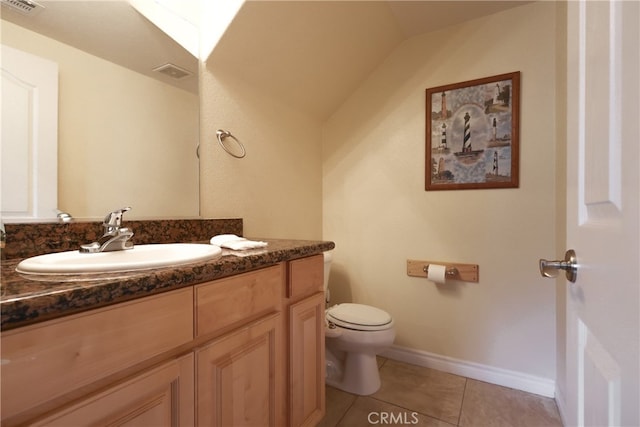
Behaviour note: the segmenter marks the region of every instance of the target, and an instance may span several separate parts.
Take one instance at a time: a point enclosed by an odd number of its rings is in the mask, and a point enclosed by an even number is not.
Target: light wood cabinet
[[[290,400],[290,414],[292,426],[314,426],[324,417],[325,409],[325,361],[324,320],[324,292],[320,292],[297,303],[291,305],[290,310],[290,382],[289,386]]]
[[[297,301],[315,293],[324,291],[324,259],[322,254],[293,260],[288,262],[288,268],[287,272],[288,276],[287,285],[287,298],[291,301]]]
[[[281,310],[283,283],[285,279],[281,264],[255,271],[201,284],[195,286],[195,333],[197,337],[218,335],[270,313]]]
[[[127,368],[146,361],[189,342],[193,339],[193,288],[187,288],[33,325],[9,331],[3,333],[1,350],[2,414],[3,421],[26,410],[57,399],[102,380]]]
[[[152,426],[157,427],[194,426],[194,369],[193,354],[190,353],[180,358],[168,361],[161,366],[134,376],[123,383],[114,385],[105,390],[68,407],[33,422],[33,426],[63,427],[89,425],[104,426]]]
[[[196,351],[197,385],[197,426],[268,426],[279,427],[284,425],[283,417],[284,393],[284,374],[279,362],[282,357],[280,353],[281,327],[280,315],[276,314],[242,328],[213,341]]]
[[[323,285],[324,264],[322,254],[289,262],[288,269],[287,307],[289,318],[289,412],[291,426],[314,426],[325,416],[325,356],[324,311],[325,299]]]
[[[323,255],[317,255],[173,291],[4,332],[2,336],[1,395],[3,427],[15,425],[74,425],[179,426],[183,425],[210,426],[224,425],[309,426],[317,424],[324,415],[324,295],[322,291]]]

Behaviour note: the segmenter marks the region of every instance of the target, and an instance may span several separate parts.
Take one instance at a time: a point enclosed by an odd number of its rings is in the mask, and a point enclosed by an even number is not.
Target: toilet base
[[[345,356],[344,360],[339,363],[343,364],[340,370],[343,373],[342,378],[333,378],[329,375],[326,379],[326,383],[331,386],[350,393],[364,396],[373,394],[379,390],[381,384],[376,355],[374,354],[347,352]]]

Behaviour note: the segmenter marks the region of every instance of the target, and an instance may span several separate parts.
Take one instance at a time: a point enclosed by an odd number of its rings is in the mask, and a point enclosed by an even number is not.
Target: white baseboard
[[[391,359],[466,377],[481,381],[511,388],[547,397],[553,398],[555,393],[555,381],[545,378],[466,361],[423,351],[393,345],[380,356]]]
[[[560,389],[556,386],[556,394],[555,398],[558,409],[562,422],[563,427],[569,425],[567,418],[567,408],[566,399],[564,395]]]

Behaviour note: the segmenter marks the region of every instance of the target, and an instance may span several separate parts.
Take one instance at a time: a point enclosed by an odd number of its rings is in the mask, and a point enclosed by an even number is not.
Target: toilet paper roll
[[[428,268],[427,277],[430,281],[432,281],[438,284],[444,284],[445,282],[446,270],[446,266],[434,264],[430,264]]]

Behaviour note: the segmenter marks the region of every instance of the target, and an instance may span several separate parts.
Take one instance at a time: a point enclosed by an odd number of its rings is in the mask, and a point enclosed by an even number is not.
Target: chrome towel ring
[[[225,130],[219,129],[216,133],[218,141],[220,145],[226,152],[232,156],[237,158],[241,158],[245,157],[246,153],[245,147],[243,145],[236,137],[229,132]],[[240,154],[237,153],[238,150],[230,150],[224,142],[226,138],[231,138],[236,144],[240,150]]]

